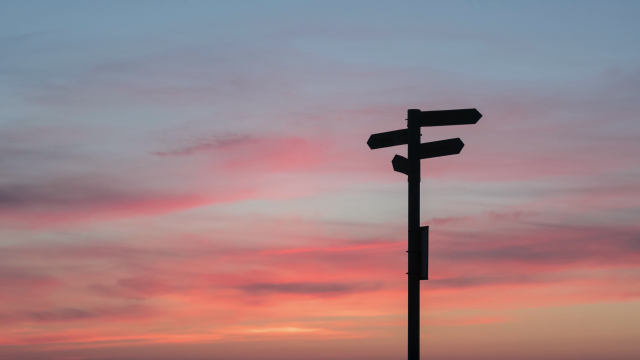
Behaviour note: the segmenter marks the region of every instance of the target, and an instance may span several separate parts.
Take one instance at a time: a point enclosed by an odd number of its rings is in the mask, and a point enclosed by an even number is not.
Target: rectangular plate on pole
[[[428,280],[428,269],[429,247],[429,226],[420,227],[421,243],[421,269],[420,280]]]
[[[406,144],[408,143],[408,129],[401,129],[382,133],[372,134],[368,140],[367,143],[370,149],[375,149],[388,147]]]
[[[445,110],[433,111],[421,111],[419,115],[419,123],[421,127],[430,126],[444,126],[455,125],[476,124],[482,116],[475,108],[470,109]]]
[[[460,138],[453,138],[455,139],[450,139],[438,141],[423,143],[420,146],[420,158],[422,159],[445,156],[450,155],[459,154],[462,149],[464,145]]]

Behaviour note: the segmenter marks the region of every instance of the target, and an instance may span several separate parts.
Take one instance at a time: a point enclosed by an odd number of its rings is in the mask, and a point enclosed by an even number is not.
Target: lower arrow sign
[[[394,171],[402,173],[407,175],[408,177],[410,170],[410,164],[408,159],[404,157],[396,154],[392,160],[392,163]]]
[[[438,157],[450,155],[459,154],[464,146],[464,144],[458,137],[453,139],[450,139],[425,143],[420,144],[420,158],[422,159]],[[395,155],[392,161],[394,171],[409,175],[410,171],[410,163],[408,159],[399,155]]]
[[[454,138],[445,140],[423,143],[420,146],[420,158],[423,159],[444,156],[450,155],[459,154],[464,146],[464,144],[460,138]]]

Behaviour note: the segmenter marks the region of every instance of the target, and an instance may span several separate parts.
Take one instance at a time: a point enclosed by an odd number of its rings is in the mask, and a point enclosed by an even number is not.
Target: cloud
[[[5,184],[0,187],[0,209],[9,210],[47,208],[62,209],[75,207],[82,208],[88,206],[101,206],[125,202],[132,202],[143,199],[145,195],[139,195],[132,192],[127,193],[127,190],[120,190],[96,184],[91,188],[78,181],[75,184],[71,181],[62,181],[57,183],[40,184],[36,185],[28,184]]]
[[[109,184],[104,180],[88,178],[75,178],[62,181],[54,181],[38,183],[16,183],[0,185],[0,220],[39,227],[57,224],[101,220],[169,212],[200,205],[208,201],[195,194],[173,194],[146,189],[137,189],[121,187],[113,183]]]
[[[561,267],[566,268],[573,265],[582,264],[617,266],[633,266],[640,258],[640,253],[637,246],[637,230],[633,227],[622,228],[610,227],[575,226],[546,226],[542,225],[538,228],[530,228],[526,231],[496,237],[487,234],[473,241],[451,241],[438,249],[439,255],[445,260],[465,262],[480,262],[498,265],[502,263],[516,263],[543,267]]]
[[[239,145],[241,146],[257,140],[248,135],[232,134],[222,134],[220,135],[214,135],[208,138],[199,138],[194,145],[190,145],[186,147],[174,150],[166,151],[167,152],[161,151],[152,152],[152,154],[159,156],[180,156],[191,155],[198,152],[214,150],[218,150]]]
[[[89,309],[67,308],[61,308],[43,311],[28,311],[23,313],[23,317],[28,321],[39,322],[74,322],[88,320],[118,321],[138,319],[146,317],[153,313],[149,308],[138,305],[115,308],[99,308]]]
[[[257,283],[245,285],[240,288],[253,295],[260,295],[277,293],[288,294],[323,295],[332,295],[357,291],[359,293],[369,290],[370,291],[378,290],[380,287],[380,283],[358,283],[354,284],[342,283]]]
[[[5,261],[5,265],[0,265],[0,287],[2,290],[0,293],[0,301],[19,301],[25,298],[42,296],[53,291],[63,285],[62,281],[40,270],[18,265],[14,266],[7,266]]]
[[[221,229],[196,236],[175,233],[147,235],[151,241],[139,237],[99,242],[79,241],[68,243],[5,246],[0,256],[0,263],[10,266],[13,273],[36,274],[35,268],[47,274],[46,281],[56,287],[39,293],[38,298],[22,293],[0,300],[3,306],[2,323],[12,327],[30,324],[48,324],[37,333],[11,335],[12,342],[52,343],[81,341],[87,337],[79,333],[58,339],[46,338],[80,326],[96,338],[154,342],[173,337],[173,341],[193,342],[206,323],[208,338],[229,341],[240,335],[233,329],[241,324],[246,329],[306,328],[321,329],[326,336],[356,336],[358,324],[400,318],[405,310],[406,244],[401,230],[398,235],[402,240],[384,241],[385,236],[372,231],[370,239],[356,241],[347,237],[322,235],[322,223],[301,227],[299,218],[278,221],[277,246],[269,241],[253,243],[245,241],[265,233],[272,221],[255,221],[232,233],[241,241],[234,241]],[[619,291],[637,282],[638,244],[635,228],[561,227],[530,223],[531,214],[490,213],[479,220],[491,219],[492,229],[469,237],[473,218],[440,224],[432,237],[432,279],[422,285],[429,290],[423,293],[429,304],[445,311],[559,304],[637,299],[638,293]],[[437,321],[454,327],[482,321],[479,316],[451,319],[445,315]],[[529,231],[504,227],[514,223],[525,223]],[[24,288],[44,286],[35,281],[23,283]],[[286,336],[283,332],[271,336]]]

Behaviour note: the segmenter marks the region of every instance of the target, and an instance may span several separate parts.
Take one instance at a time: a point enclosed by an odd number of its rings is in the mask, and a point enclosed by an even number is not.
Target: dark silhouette
[[[474,124],[483,116],[475,109],[444,110],[438,111],[422,111],[418,109],[408,109],[407,129],[398,130],[371,135],[367,143],[371,149],[375,149],[406,144],[408,145],[408,158],[396,154],[392,161],[393,169],[408,176],[408,300],[408,360],[420,360],[420,285],[419,280],[428,280],[428,226],[420,227],[420,159],[459,154],[465,144],[458,138],[425,143],[420,143],[421,127]]]

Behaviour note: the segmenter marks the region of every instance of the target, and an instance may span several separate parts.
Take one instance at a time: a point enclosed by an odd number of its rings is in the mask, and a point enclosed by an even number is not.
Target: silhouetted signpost
[[[420,280],[428,280],[428,226],[420,227],[420,189],[421,159],[459,154],[465,144],[458,138],[424,143],[420,141],[421,127],[476,124],[482,115],[475,109],[467,109],[432,111],[422,111],[418,109],[409,109],[407,120],[407,128],[398,130],[371,135],[367,143],[370,148],[374,149],[407,144],[408,148],[407,158],[396,154],[392,161],[393,169],[408,176],[408,304],[408,360],[419,360],[420,354]]]

